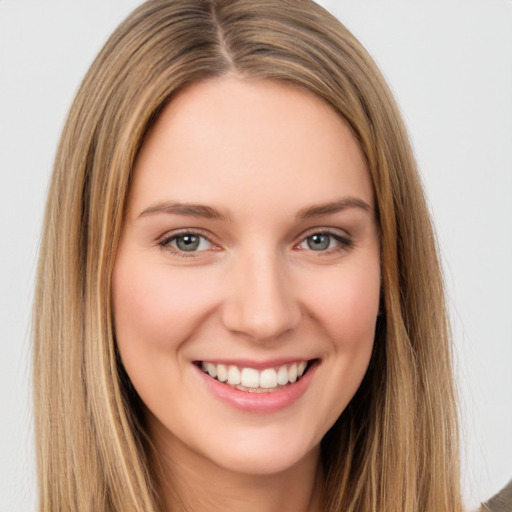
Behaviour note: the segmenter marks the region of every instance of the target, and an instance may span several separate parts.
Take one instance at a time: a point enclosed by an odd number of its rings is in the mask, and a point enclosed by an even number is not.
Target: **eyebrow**
[[[212,207],[200,204],[186,203],[162,202],[144,209],[139,216],[139,218],[151,215],[162,213],[205,218],[209,219],[228,220],[229,216]]]
[[[330,202],[321,204],[317,204],[301,209],[297,214],[297,218],[302,219],[308,219],[313,217],[336,213],[351,208],[355,208],[370,212],[374,209],[367,203],[361,199],[353,197],[343,198]]]
[[[213,207],[199,204],[189,203],[179,203],[166,201],[151,206],[142,211],[139,216],[140,218],[161,213],[204,218],[208,219],[223,220],[223,221],[230,220],[230,216]],[[373,211],[372,207],[360,198],[348,197],[326,203],[317,204],[303,208],[295,215],[299,219],[307,219],[315,217],[339,212],[347,209],[354,208],[360,209],[364,211]]]

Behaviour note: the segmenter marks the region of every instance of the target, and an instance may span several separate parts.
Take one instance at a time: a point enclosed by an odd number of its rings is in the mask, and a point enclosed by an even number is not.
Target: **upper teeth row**
[[[221,382],[226,382],[231,386],[241,385],[248,388],[262,388],[269,389],[284,385],[295,382],[298,378],[302,376],[307,366],[307,361],[302,361],[298,363],[294,363],[289,366],[283,365],[276,370],[275,368],[268,368],[260,371],[256,369],[248,367],[240,369],[236,366],[232,365],[216,364],[209,362],[202,362],[201,367],[204,372],[217,379]]]

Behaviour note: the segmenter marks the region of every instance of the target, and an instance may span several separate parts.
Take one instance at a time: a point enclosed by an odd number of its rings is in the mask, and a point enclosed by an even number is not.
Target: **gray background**
[[[489,496],[512,477],[512,51],[512,2],[508,0],[441,0],[433,1],[325,0],[320,3],[330,9],[357,35],[379,64],[399,100],[414,145],[438,231],[447,282],[455,342],[462,415],[464,492],[470,507]],[[35,510],[36,497],[30,397],[29,328],[30,307],[39,234],[47,185],[56,144],[66,113],[81,78],[107,36],[139,0],[0,0],[0,511],[11,512]]]

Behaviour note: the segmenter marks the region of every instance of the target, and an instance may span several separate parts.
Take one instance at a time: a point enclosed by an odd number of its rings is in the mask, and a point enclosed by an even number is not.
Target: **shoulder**
[[[512,479],[501,491],[486,502],[482,504],[478,512],[512,512]]]

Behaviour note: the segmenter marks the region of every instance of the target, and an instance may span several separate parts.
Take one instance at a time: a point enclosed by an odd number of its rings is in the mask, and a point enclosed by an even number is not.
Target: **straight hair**
[[[57,151],[45,215],[35,297],[33,334],[34,399],[40,511],[161,511],[156,471],[149,462],[151,446],[145,431],[141,403],[122,366],[116,346],[111,298],[111,278],[135,160],[145,136],[165,104],[180,90],[193,82],[234,74],[248,80],[277,80],[308,91],[327,102],[347,123],[363,152],[374,188],[381,249],[382,288],[381,307],[370,365],[358,392],[322,441],[321,453],[325,479],[325,512],[457,512],[462,510],[459,483],[458,431],[450,338],[438,252],[426,202],[408,137],[394,100],[376,65],[355,37],[334,17],[311,0],[150,0],[135,10],[110,37],[85,77],[72,106]]]

